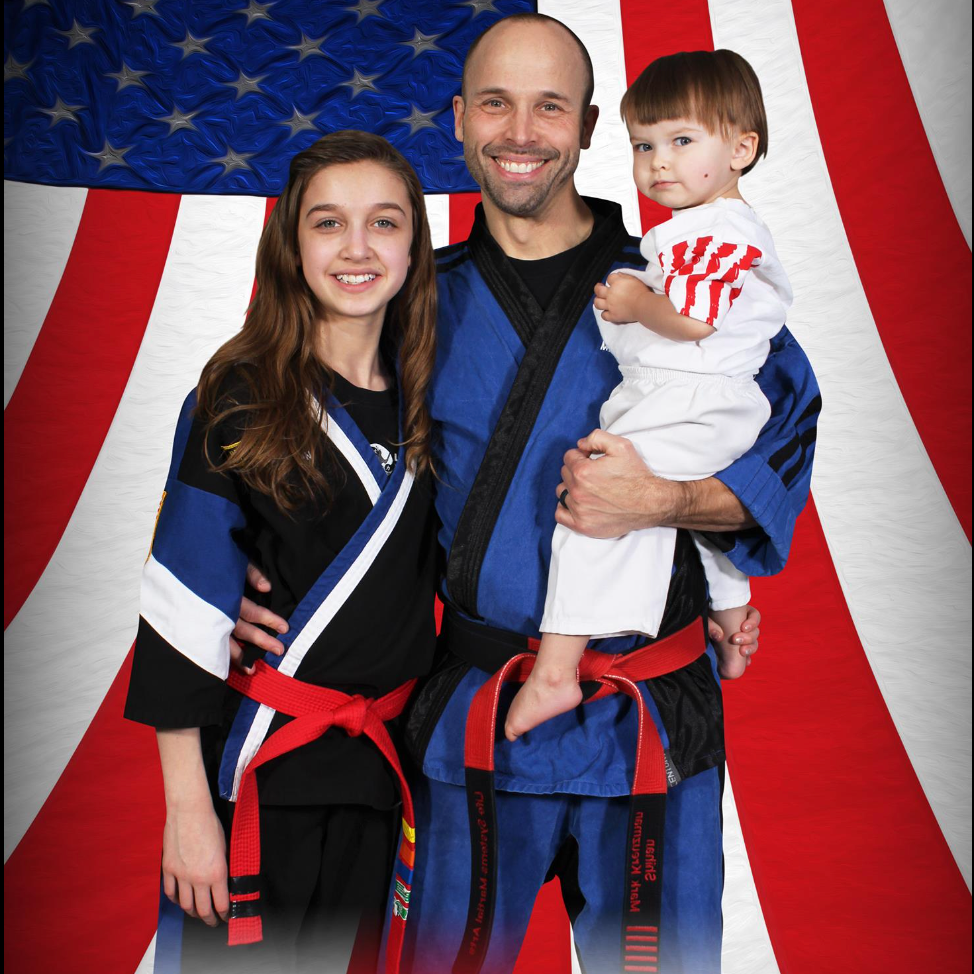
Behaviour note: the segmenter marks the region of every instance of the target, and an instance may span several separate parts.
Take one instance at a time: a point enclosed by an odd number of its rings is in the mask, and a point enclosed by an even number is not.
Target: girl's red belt
[[[638,721],[637,748],[625,858],[621,952],[621,970],[635,972],[658,972],[661,929],[663,842],[667,780],[665,753],[659,734],[636,684],[682,668],[700,657],[707,647],[700,619],[673,634],[627,654],[611,655],[586,649],[578,668],[579,682],[597,683],[598,690],[583,702],[587,703],[622,691],[636,702]],[[453,969],[454,974],[478,974],[484,961],[491,934],[497,882],[497,834],[494,779],[494,746],[499,695],[505,682],[522,682],[532,670],[536,657],[534,652],[523,652],[508,660],[475,694],[468,712],[465,740],[465,776],[471,839],[472,874],[468,914],[464,935]],[[526,640],[530,650],[537,650],[537,640]]]
[[[365,735],[376,745],[398,777],[403,804],[402,829],[397,858],[393,912],[387,947],[386,970],[392,974],[398,973],[415,857],[415,820],[411,795],[393,743],[384,723],[401,714],[417,680],[411,680],[381,698],[371,699],[309,684],[280,673],[260,660],[250,675],[231,670],[227,683],[246,696],[294,718],[268,738],[247,765],[240,780],[234,814],[230,851],[230,894],[229,945],[252,943],[262,940],[259,879],[260,857],[259,804],[255,770],[266,762],[322,736],[331,727],[341,727],[351,736]]]

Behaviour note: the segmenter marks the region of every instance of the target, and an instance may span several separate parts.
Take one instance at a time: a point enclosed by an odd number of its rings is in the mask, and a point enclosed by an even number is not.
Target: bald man
[[[542,15],[517,15],[498,22],[468,52],[461,95],[454,99],[455,132],[483,196],[469,240],[438,252],[440,322],[438,363],[429,399],[437,430],[439,538],[448,560],[440,591],[446,604],[439,667],[418,696],[407,725],[408,746],[424,773],[415,787],[418,808],[416,882],[395,908],[409,910],[404,965],[415,972],[512,970],[537,891],[551,874],[560,875],[584,971],[661,970],[713,974],[720,966],[722,868],[720,803],[724,755],[720,690],[703,620],[707,602],[702,568],[686,529],[717,533],[733,562],[751,576],[781,570],[795,518],[806,501],[811,459],[818,394],[809,364],[784,328],[758,379],[774,410],[754,449],[714,479],[679,483],[654,478],[627,441],[596,430],[600,406],[619,379],[616,363],[602,346],[592,309],[592,286],[620,267],[642,266],[638,240],[626,233],[617,204],[580,197],[573,176],[597,122],[591,61],[582,43],[563,25]],[[514,743],[498,739],[479,705],[497,689],[490,676],[534,643],[543,609],[553,520],[592,536],[610,537],[661,524],[680,529],[663,624],[656,640],[634,636],[601,641],[592,648],[621,657],[615,668],[635,678],[649,718],[640,736],[637,705],[615,680],[616,691],[539,726]],[[643,751],[662,750],[666,797],[632,793],[638,740]],[[749,652],[757,648],[758,614],[752,611],[737,640]],[[499,690],[500,726],[514,686]],[[589,681],[586,698],[601,686]]]

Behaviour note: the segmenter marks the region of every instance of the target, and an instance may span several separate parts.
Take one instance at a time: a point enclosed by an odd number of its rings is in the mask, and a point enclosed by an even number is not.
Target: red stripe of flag
[[[936,940],[934,969],[953,970],[958,958],[970,968],[970,898],[893,725],[855,631],[812,503],[800,521],[787,571],[777,579],[755,581],[756,601],[765,613],[762,640],[766,648],[742,683],[725,685],[729,763],[752,870],[779,965],[790,974],[895,969],[916,947],[920,930],[927,946]],[[636,0],[622,0],[629,82],[655,57],[680,50],[713,49],[707,4],[684,4],[662,17],[657,9],[650,20]],[[666,218],[667,213],[640,200],[644,231]],[[862,36],[846,26],[839,46],[849,57],[848,38]],[[849,113],[845,97],[846,121],[859,123],[861,112]],[[836,84],[836,96],[858,88]],[[809,593],[816,593],[822,604],[809,605]],[[809,633],[796,645],[795,631]],[[794,625],[799,610],[806,625]],[[860,151],[861,138],[848,148]],[[834,47],[827,68],[834,68]],[[856,50],[871,50],[857,41]]]
[[[557,878],[544,884],[537,895],[527,931],[512,974],[571,974],[571,938],[569,921],[562,897],[560,883]]]
[[[4,416],[4,628],[8,626],[36,584],[58,545],[108,432],[140,346],[165,265],[180,200],[179,195],[89,190],[71,253],[49,311]]]
[[[863,286],[887,355],[922,441],[967,536],[971,538],[971,254],[952,210],[904,71],[882,0],[795,0],[793,6],[806,76],[830,177]]]
[[[856,974],[903,969],[903,957],[922,957],[922,970],[967,973],[971,966],[971,899],[886,707],[846,606],[812,502],[798,523],[789,568],[780,577],[753,580],[755,602],[763,611],[761,649],[744,680],[723,684],[728,733],[728,763],[751,866],[779,967],[788,974]]]
[[[160,853],[165,814],[160,766],[153,730],[122,719],[131,666],[131,650],[94,718],[51,793],[4,867],[4,964],[8,971],[70,971],[76,974],[135,971],[153,935],[158,911]]]
[[[708,3],[703,0],[686,0],[680,3],[650,5],[641,0],[620,0],[627,84],[632,84],[645,67],[656,58],[681,51],[712,50],[713,46]],[[671,211],[639,194],[639,204],[642,228],[644,232],[670,218]]]
[[[452,194],[449,199],[449,243],[452,244],[467,240],[473,225],[475,207],[481,200],[481,193],[468,193],[466,194]]]
[[[265,199],[265,204],[264,225],[265,227],[273,211],[279,197],[269,197]],[[251,304],[256,294],[257,286],[256,274],[255,274],[250,297]]]

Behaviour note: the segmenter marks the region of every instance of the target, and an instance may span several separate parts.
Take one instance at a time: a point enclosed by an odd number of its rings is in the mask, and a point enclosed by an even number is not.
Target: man
[[[549,874],[560,874],[582,966],[588,972],[633,969],[653,970],[658,943],[660,970],[714,974],[720,963],[722,865],[720,828],[723,740],[720,691],[699,624],[705,604],[702,570],[686,531],[679,532],[674,570],[659,640],[693,631],[692,662],[642,685],[642,694],[666,751],[665,831],[651,865],[664,861],[661,933],[623,934],[624,908],[639,913],[642,903],[626,898],[629,845],[650,849],[643,834],[662,827],[662,813],[634,830],[629,808],[637,748],[636,706],[620,692],[595,700],[538,727],[514,744],[500,739],[495,748],[496,845],[475,842],[490,820],[480,799],[467,800],[464,761],[464,738],[470,704],[489,676],[537,635],[545,594],[553,519],[592,536],[610,537],[660,524],[720,533],[735,564],[750,575],[782,568],[795,518],[805,503],[818,398],[810,367],[786,329],[777,338],[758,380],[774,411],[755,448],[715,479],[689,483],[664,482],[648,472],[628,442],[596,430],[565,455],[560,484],[552,475],[568,446],[596,426],[600,406],[619,379],[615,362],[601,345],[591,307],[593,285],[618,267],[644,264],[615,204],[580,198],[572,177],[596,123],[591,63],[580,41],[563,24],[539,15],[517,15],[495,24],[468,52],[461,95],[454,100],[456,134],[484,197],[470,239],[439,252],[440,335],[430,406],[437,425],[438,510],[447,566],[440,590],[446,604],[440,664],[414,702],[406,727],[407,745],[423,772],[416,784],[417,852],[414,887],[396,908],[408,907],[404,968],[431,974],[456,970],[511,971],[539,888]],[[625,653],[648,641],[633,637],[600,642],[602,653]],[[757,649],[757,612],[735,638],[747,651]]]

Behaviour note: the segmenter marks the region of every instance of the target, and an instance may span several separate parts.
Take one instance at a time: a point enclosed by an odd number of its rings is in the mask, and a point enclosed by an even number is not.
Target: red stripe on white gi
[[[793,0],[805,73],[834,190],[859,273],[888,357],[921,438],[965,532],[971,538],[971,412],[956,405],[971,402],[971,253],[955,218],[923,129],[881,0]]]
[[[164,194],[118,194],[105,190],[90,191],[72,251],[50,309],[18,385],[4,413],[4,462],[6,472],[4,499],[4,625],[5,629],[33,588],[55,550],[107,433],[140,344],[162,273],[180,198]]]

